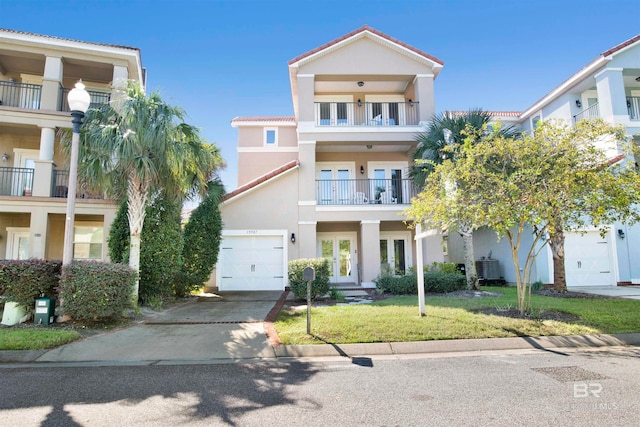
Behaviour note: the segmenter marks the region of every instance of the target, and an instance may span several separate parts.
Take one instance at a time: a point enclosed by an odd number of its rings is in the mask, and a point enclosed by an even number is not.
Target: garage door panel
[[[608,240],[608,235],[603,239],[598,231],[591,231],[584,234],[576,233],[567,233],[565,239],[565,269],[567,286],[610,286],[614,285],[610,244]]]
[[[219,266],[221,270],[221,281],[219,285],[220,290],[284,290],[284,249],[281,236],[226,236],[223,241]]]

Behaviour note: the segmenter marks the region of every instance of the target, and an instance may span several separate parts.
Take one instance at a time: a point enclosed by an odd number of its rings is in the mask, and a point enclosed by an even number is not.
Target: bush
[[[129,266],[122,264],[114,264],[92,261],[75,261],[63,268],[60,283],[61,295],[64,313],[78,320],[92,319],[96,320],[113,318],[122,316],[123,311],[132,306],[131,295],[135,286],[136,274]]]
[[[0,260],[0,294],[4,295],[8,301],[13,301],[26,308],[29,312],[33,312],[35,304],[35,300],[42,295],[53,298],[57,296],[56,290],[59,281],[61,266],[61,261],[35,259],[27,260]]]
[[[329,293],[329,265],[327,260],[323,258],[311,258],[309,259],[300,259],[290,261],[288,265],[288,276],[290,288],[296,299],[306,299],[307,289],[307,283],[303,278],[303,272],[306,267],[313,267],[315,270],[315,279],[312,283],[311,296],[312,300]]]
[[[111,262],[127,264],[129,261],[130,239],[130,229],[127,215],[128,205],[126,200],[120,205],[109,231],[108,250]]]
[[[426,270],[431,272],[452,273],[456,273],[461,274],[456,263],[446,262],[433,262]]]
[[[378,292],[400,295],[407,294],[417,294],[417,276],[414,272],[401,276],[395,276],[390,272],[383,269],[380,275],[374,279]],[[464,289],[466,288],[466,278],[458,272],[452,272],[426,271],[424,274],[424,284],[425,292],[438,293],[444,293]]]

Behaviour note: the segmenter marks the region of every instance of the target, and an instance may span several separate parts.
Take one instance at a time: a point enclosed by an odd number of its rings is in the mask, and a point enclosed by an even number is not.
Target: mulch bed
[[[605,299],[616,298],[616,297],[601,295],[585,293],[569,291],[563,292],[556,291],[552,289],[542,289],[544,290],[532,291],[532,294],[540,295],[544,296],[560,298],[572,298],[595,299]]]

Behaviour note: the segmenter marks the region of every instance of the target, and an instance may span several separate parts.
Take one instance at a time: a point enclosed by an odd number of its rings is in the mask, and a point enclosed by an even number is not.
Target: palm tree
[[[127,200],[127,213],[130,229],[130,251],[129,264],[135,271],[139,271],[140,257],[140,240],[147,203],[161,190],[183,199],[206,193],[206,185],[215,170],[223,164],[218,148],[213,145],[206,144],[195,127],[184,123],[185,112],[180,108],[166,104],[156,92],[147,96],[138,82],[129,82],[121,98],[99,109],[89,109],[81,131],[80,160],[79,173],[91,187],[102,190],[111,198],[119,202]],[[139,286],[137,281],[132,300],[137,303]]]
[[[462,155],[459,149],[466,140],[474,142],[485,133],[496,132],[507,137],[517,137],[521,132],[515,127],[511,126],[489,129],[490,123],[494,118],[491,113],[480,109],[471,109],[466,112],[451,112],[447,111],[433,116],[423,132],[418,133],[415,138],[418,143],[417,147],[412,156],[414,162],[410,170],[410,175],[418,188],[422,189],[429,175],[437,165],[447,160],[451,160],[455,162],[456,156]],[[462,236],[464,245],[465,271],[468,289],[479,289],[478,279],[475,267],[472,236],[475,228],[473,224],[464,224],[460,223],[457,228],[458,233]]]

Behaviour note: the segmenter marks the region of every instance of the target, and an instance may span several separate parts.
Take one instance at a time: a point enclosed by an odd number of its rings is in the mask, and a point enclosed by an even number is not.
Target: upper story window
[[[541,116],[542,115],[538,114],[531,119],[531,127],[533,131],[535,131],[539,125],[539,123],[541,120]]]
[[[278,141],[278,135],[277,128],[265,128],[264,131],[264,145],[267,146],[276,146]]]

